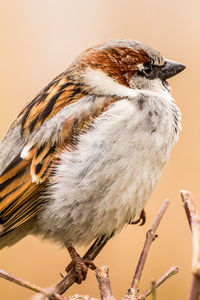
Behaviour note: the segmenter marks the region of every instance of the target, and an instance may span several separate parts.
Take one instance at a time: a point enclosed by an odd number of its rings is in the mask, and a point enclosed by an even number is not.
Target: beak
[[[174,76],[182,71],[187,67],[184,65],[174,61],[168,60],[166,59],[164,66],[161,68],[158,74],[158,76],[161,80],[165,80]]]

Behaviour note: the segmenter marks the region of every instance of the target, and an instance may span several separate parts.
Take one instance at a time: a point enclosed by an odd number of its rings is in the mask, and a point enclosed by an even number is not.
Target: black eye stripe
[[[146,77],[148,79],[154,79],[158,77],[159,69],[160,71],[161,66],[159,66],[153,65],[149,63],[145,65],[144,66],[143,70],[139,71],[138,70],[138,75],[144,77]]]
[[[153,70],[153,66],[151,65],[147,65],[149,66],[145,66],[142,72],[147,76],[150,76],[152,74]]]

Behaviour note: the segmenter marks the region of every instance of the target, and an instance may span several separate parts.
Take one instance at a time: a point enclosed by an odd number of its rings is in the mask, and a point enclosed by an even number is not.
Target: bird
[[[11,124],[0,142],[0,249],[11,246],[29,234],[52,241],[68,249],[72,262],[66,270],[75,267],[77,274],[77,282],[81,283],[86,277],[88,267],[96,268],[92,262],[84,261],[75,249],[75,246],[89,245],[94,239],[110,238],[121,231],[127,223],[145,222],[144,208],[154,189],[168,160],[172,148],[177,141],[181,127],[181,114],[172,96],[170,87],[167,80],[185,69],[183,64],[167,59],[158,51],[143,42],[130,39],[119,39],[109,41],[88,49],[79,55],[66,70],[54,79],[26,105]],[[139,219],[134,221],[139,214]]]

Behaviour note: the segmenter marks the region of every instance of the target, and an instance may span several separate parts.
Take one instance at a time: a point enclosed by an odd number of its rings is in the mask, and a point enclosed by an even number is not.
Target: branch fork
[[[142,300],[147,298],[152,292],[155,296],[155,289],[165,282],[170,277],[178,272],[178,267],[172,267],[162,276],[157,280],[152,283],[151,287],[142,294],[138,295],[139,291],[139,285],[143,270],[147,257],[150,247],[152,243],[157,237],[156,231],[165,212],[169,204],[169,200],[165,200],[162,205],[156,217],[150,230],[147,231],[146,236],[145,242],[132,280],[131,285],[126,294],[122,300]],[[76,272],[73,268],[68,274],[61,279],[55,286],[46,289],[39,287],[21,279],[9,274],[4,271],[0,270],[0,277],[8,280],[38,293],[33,299],[37,299],[44,300],[48,299],[51,300],[96,300],[89,296],[74,295],[73,297],[69,297],[67,298],[61,295],[76,281]],[[103,300],[116,300],[112,294],[111,285],[109,276],[108,272],[109,270],[107,266],[104,266],[95,270],[100,292],[101,298]],[[99,253],[103,248],[109,239],[105,239],[101,241],[96,240],[82,258],[89,260],[93,260]],[[199,243],[195,239],[195,243]]]
[[[192,232],[193,255],[192,258],[192,272],[193,274],[191,286],[189,297],[189,300],[199,300],[200,298],[200,218],[197,211],[192,194],[191,192],[183,190],[181,190],[181,195],[183,203],[183,204],[186,214],[190,228]]]

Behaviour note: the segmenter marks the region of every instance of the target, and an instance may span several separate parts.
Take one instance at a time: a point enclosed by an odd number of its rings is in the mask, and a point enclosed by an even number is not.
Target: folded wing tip
[[[38,176],[37,176],[33,174],[31,177],[32,177],[32,183],[39,183]]]
[[[30,147],[26,146],[25,146],[22,151],[20,155],[21,158],[23,159],[27,159],[27,158],[29,154]]]

